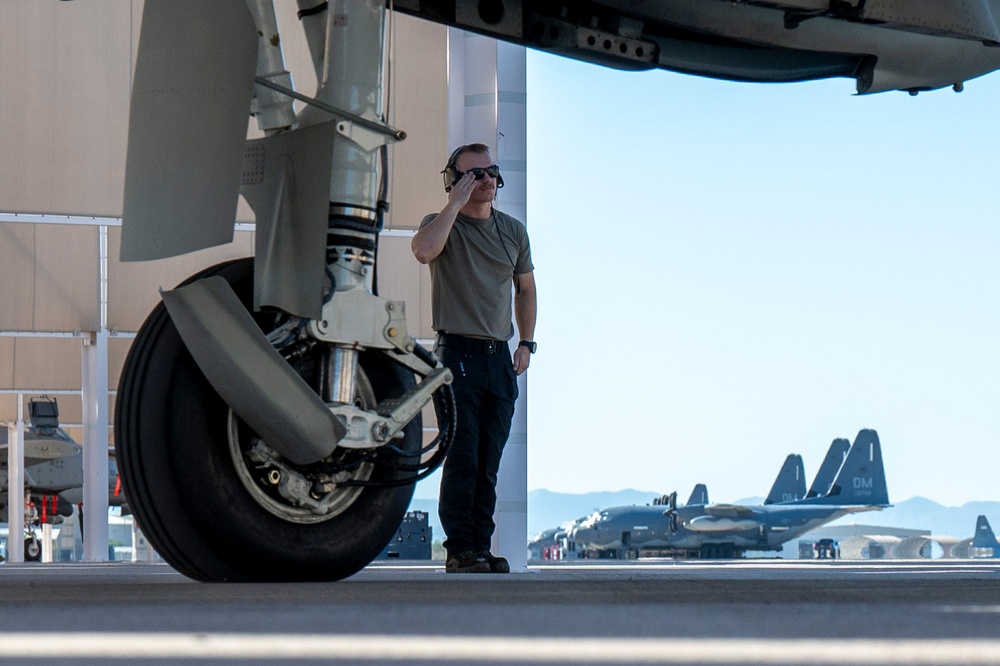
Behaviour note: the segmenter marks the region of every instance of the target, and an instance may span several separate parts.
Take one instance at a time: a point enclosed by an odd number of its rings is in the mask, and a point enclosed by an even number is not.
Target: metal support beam
[[[498,208],[527,224],[526,197],[526,61],[524,48],[451,28],[449,34],[449,151],[466,143],[481,142],[490,145],[504,175],[505,186],[498,194]],[[493,552],[508,558],[512,571],[526,571],[527,562],[527,374],[518,378],[519,393],[510,435],[506,444],[498,477],[496,510],[494,518],[497,525],[492,544]]]
[[[108,462],[109,440],[108,413],[108,332],[102,329],[85,340],[82,350],[83,461],[83,519],[84,561],[107,561],[109,536],[108,521]]]
[[[18,403],[18,417],[15,423],[8,424],[8,526],[7,561],[18,563],[24,561],[24,547],[23,536],[25,527],[23,494],[24,482],[24,434],[23,405],[19,396]]]
[[[83,226],[116,227],[122,227],[121,218],[114,218],[58,215],[9,212],[0,212],[0,222],[43,224],[53,224]],[[255,231],[256,223],[245,223],[237,222],[234,226],[234,231]]]
[[[53,557],[54,549],[53,545],[52,524],[50,523],[44,523],[41,527],[41,535],[40,539],[41,547],[41,562],[45,563],[49,563],[53,562]]]
[[[497,163],[505,177],[505,186],[498,194],[498,207],[527,224],[526,187],[526,52],[524,47],[504,42],[497,42]],[[530,370],[518,378],[519,396],[516,403],[510,434],[505,447],[498,478],[497,531],[494,540],[498,550],[502,549],[509,561],[514,572],[527,570],[527,470],[528,466],[527,445],[528,377]],[[515,337],[511,344],[516,345],[519,338]]]

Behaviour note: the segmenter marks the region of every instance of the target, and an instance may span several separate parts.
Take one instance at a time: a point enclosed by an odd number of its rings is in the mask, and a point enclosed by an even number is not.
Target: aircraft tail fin
[[[802,457],[797,454],[790,454],[783,464],[767,497],[764,502],[765,505],[775,503],[798,501],[806,496],[806,491],[803,462]]]
[[[876,430],[864,429],[859,432],[834,482],[826,495],[810,500],[811,504],[842,505],[888,506],[889,502],[880,443]]]
[[[976,529],[972,542],[972,548],[996,548],[998,543],[995,535],[986,516],[984,515],[979,515],[977,520]]]
[[[705,505],[709,504],[707,488],[706,484],[699,483],[694,488],[687,502],[687,506],[698,505]]]
[[[824,460],[817,473],[805,498],[821,497],[829,491],[851,447],[850,441],[845,438],[838,438],[833,440]]]

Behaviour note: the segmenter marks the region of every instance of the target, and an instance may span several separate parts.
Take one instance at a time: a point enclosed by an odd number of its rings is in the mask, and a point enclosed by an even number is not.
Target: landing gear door
[[[257,30],[244,0],[146,0],[144,8],[131,102],[126,167],[121,258],[128,262],[173,256],[232,241],[239,192],[247,119],[252,98],[257,54]]]

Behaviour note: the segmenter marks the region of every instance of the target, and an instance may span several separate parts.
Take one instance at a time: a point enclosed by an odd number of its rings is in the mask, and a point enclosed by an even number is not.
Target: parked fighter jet
[[[24,429],[24,469],[25,491],[33,508],[28,526],[25,553],[26,559],[40,559],[40,546],[31,528],[42,523],[55,524],[72,515],[74,506],[83,503],[83,465],[82,448],[58,425],[58,409],[54,399],[29,402],[31,421]],[[9,498],[8,477],[8,428],[0,428],[0,522],[6,522]],[[126,506],[125,496],[118,485],[118,471],[115,459],[109,459],[109,506]]]
[[[372,283],[389,166],[385,147],[406,137],[385,121],[386,3],[297,1],[318,82],[314,98],[293,90],[271,2],[146,0],[132,89],[121,248],[124,261],[173,256],[231,240],[238,195],[242,193],[256,213],[257,259],[220,265],[195,275],[181,288],[167,292],[136,338],[119,384],[115,431],[125,485],[150,540],[177,570],[200,580],[338,579],[353,574],[377,556],[403,519],[415,481],[442,459],[454,425],[447,385],[451,375],[408,336],[403,304],[377,297]],[[859,93],[955,87],[1000,67],[995,2],[923,0],[595,0],[394,0],[398,12],[622,70],[655,68],[742,81],[784,82],[833,77],[853,78]],[[439,408],[440,437],[423,453],[419,413],[433,397]],[[737,519],[706,512],[688,526],[756,525],[756,514],[731,510]],[[752,530],[742,534],[695,542],[737,548]],[[252,112],[265,138],[246,143],[247,112]],[[308,106],[298,115],[292,96]],[[812,499],[828,505],[831,492]]]
[[[971,543],[971,551],[974,557],[1000,557],[1000,545],[985,515],[979,515],[977,521],[976,530]]]
[[[680,507],[645,506],[617,507],[597,512],[574,527],[570,536],[576,543],[577,549],[596,555],[636,556],[640,550],[651,550],[667,556],[714,558],[741,557],[746,551],[779,551],[785,542],[849,513],[880,509],[889,505],[880,445],[875,430],[861,430],[828,491],[822,496],[754,506],[730,504],[691,505]],[[779,490],[798,469],[791,455],[782,468],[775,485]],[[826,458],[837,457],[839,448],[836,441]]]

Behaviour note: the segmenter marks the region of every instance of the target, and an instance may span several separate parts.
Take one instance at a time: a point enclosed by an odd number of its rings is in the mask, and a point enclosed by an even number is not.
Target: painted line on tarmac
[[[1000,614],[1000,605],[950,605],[937,608],[941,612],[955,614],[961,613],[972,614]]]
[[[720,639],[622,639],[470,636],[361,635],[192,633],[33,633],[0,634],[0,659],[20,658],[121,659],[164,658],[235,660],[336,659],[346,661],[406,661],[421,660],[529,663],[571,663],[730,664],[799,664],[803,663],[901,665],[997,664],[1000,660],[1000,640],[787,640],[765,639],[742,640]]]

